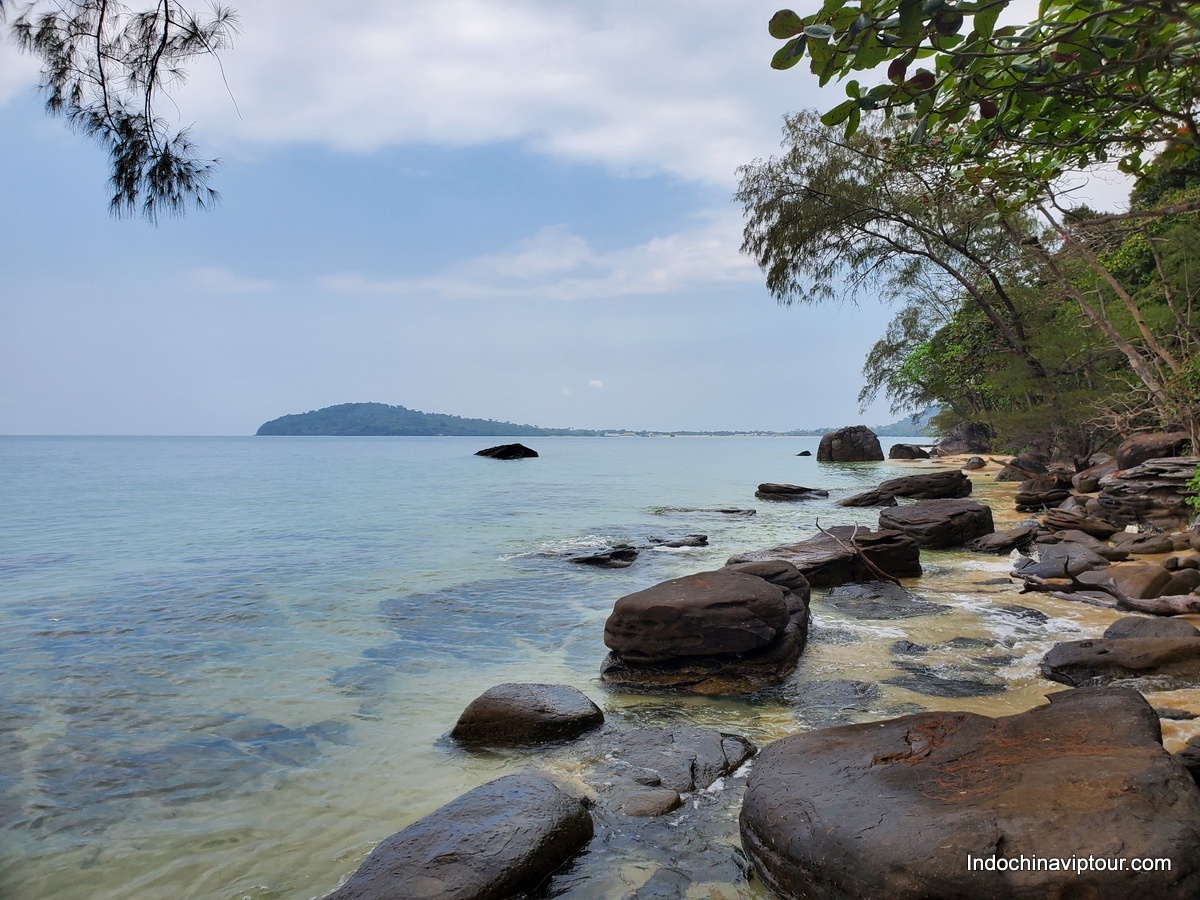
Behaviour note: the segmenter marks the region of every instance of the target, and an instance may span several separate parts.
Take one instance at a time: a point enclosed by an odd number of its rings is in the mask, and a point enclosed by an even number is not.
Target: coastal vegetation
[[[1200,278],[1197,212],[1200,208],[1200,56],[1200,24],[1188,4],[1149,5],[1101,0],[1044,0],[1038,20],[1023,27],[997,23],[1008,2],[954,3],[893,0],[869,5],[829,0],[810,17],[783,10],[770,21],[771,35],[787,41],[772,63],[783,70],[807,58],[822,84],[844,79],[848,99],[821,114],[806,111],[787,117],[783,156],[744,167],[738,197],[747,211],[744,248],[761,263],[771,292],[782,302],[820,302],[876,288],[896,303],[898,312],[865,361],[864,403],[883,393],[898,411],[938,404],[940,429],[965,421],[986,422],[1008,450],[1031,448],[1081,457],[1129,432],[1177,425],[1199,437],[1200,367],[1194,310]],[[1135,179],[1127,212],[1104,215],[1073,199],[1070,177],[1111,160]],[[866,86],[848,76],[878,70],[878,84]]]

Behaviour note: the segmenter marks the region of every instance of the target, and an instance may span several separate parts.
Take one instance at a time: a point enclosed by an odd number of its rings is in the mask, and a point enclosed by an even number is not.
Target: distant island
[[[662,436],[669,435],[692,436],[820,436],[839,426],[783,432],[765,431],[632,431],[619,429],[601,430],[546,428],[489,419],[466,418],[448,414],[422,412],[397,405],[370,402],[366,403],[345,403],[303,413],[287,415],[266,422],[255,431],[257,436],[464,436],[487,437],[510,436]],[[925,434],[929,414],[920,414],[886,426],[877,426],[872,429],[880,436],[917,436]]]

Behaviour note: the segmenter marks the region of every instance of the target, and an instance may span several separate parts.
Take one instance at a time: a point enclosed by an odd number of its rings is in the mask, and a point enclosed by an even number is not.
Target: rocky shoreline
[[[1161,532],[1178,507],[1180,472],[1194,470],[1197,459],[1151,459],[1100,474],[1032,473],[1018,485],[995,480],[1007,460],[981,460],[964,474],[966,456],[924,460],[913,454],[912,475],[881,483],[871,494],[881,507],[878,530],[833,526],[805,541],[732,556],[724,567],[679,578],[616,600],[602,638],[611,651],[600,674],[611,690],[736,699],[736,703],[797,709],[796,734],[757,748],[750,735],[696,726],[638,728],[606,720],[591,699],[562,685],[499,684],[468,706],[451,736],[468,752],[509,752],[527,760],[531,771],[484,784],[387,839],[332,896],[342,900],[393,897],[510,897],[549,887],[555,895],[610,896],[616,883],[630,900],[690,896],[814,898],[1047,896],[1069,883],[1091,898],[1200,895],[1200,796],[1189,761],[1200,756],[1200,679],[1200,632],[1172,612],[1200,613],[1200,544],[1189,531]],[[966,859],[1006,859],[1032,855],[1169,858],[1169,873],[969,872]],[[837,622],[864,622],[878,632],[883,658],[845,666],[845,678],[812,678],[808,669],[837,670],[842,648],[862,640]],[[622,866],[620,848],[636,848],[649,863],[608,881],[597,869]],[[814,488],[760,484],[759,499],[801,499]],[[1142,521],[1145,533],[1124,531],[1122,516]]]

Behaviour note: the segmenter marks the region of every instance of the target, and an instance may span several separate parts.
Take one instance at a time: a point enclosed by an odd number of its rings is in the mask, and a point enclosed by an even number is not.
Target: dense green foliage
[[[345,403],[299,414],[287,415],[267,422],[258,429],[256,435],[363,436],[536,436],[569,435],[594,436],[601,432],[569,429],[549,429],[492,420],[466,418],[443,414],[432,414],[380,403]]]

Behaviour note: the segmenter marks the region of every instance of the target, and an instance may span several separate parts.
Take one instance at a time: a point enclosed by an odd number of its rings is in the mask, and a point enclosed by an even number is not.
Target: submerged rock
[[[761,752],[750,775],[740,820],[743,848],[766,885],[784,900],[843,900],[869,898],[1006,900],[1051,897],[1121,900],[1136,896],[1183,900],[1200,896],[1200,789],[1162,747],[1158,719],[1144,699],[1131,690],[1074,690],[1050,696],[1050,705],[997,719],[970,713],[938,712],[805,733],[776,741]],[[994,872],[996,859],[1117,857],[1171,859],[1170,872],[1045,870]],[[994,870],[971,869],[968,860],[988,861]]]
[[[501,900],[536,888],[588,844],[593,834],[592,817],[582,804],[543,777],[531,773],[506,776],[473,789],[380,843],[345,884],[329,895],[328,900],[435,900]]]
[[[845,427],[825,434],[820,441],[817,454],[818,461],[835,462],[882,461],[884,457],[880,443],[876,434],[864,425]]]
[[[535,451],[519,443],[500,445],[477,451],[474,455],[503,460],[510,460],[530,458],[536,458],[540,455]]]
[[[897,585],[877,581],[860,584],[848,584],[835,587],[821,598],[823,602],[848,615],[864,619],[894,619],[933,615],[948,612],[951,607],[923,599]]]
[[[620,544],[610,549],[583,556],[572,557],[570,561],[577,564],[586,565],[598,568],[608,568],[613,569],[629,567],[637,558],[640,552],[630,544]]]
[[[554,741],[572,738],[598,727],[605,721],[602,711],[582,692],[568,685],[527,683],[504,683],[490,688],[469,704],[460,716],[450,736],[455,740],[468,745],[504,746]]]

